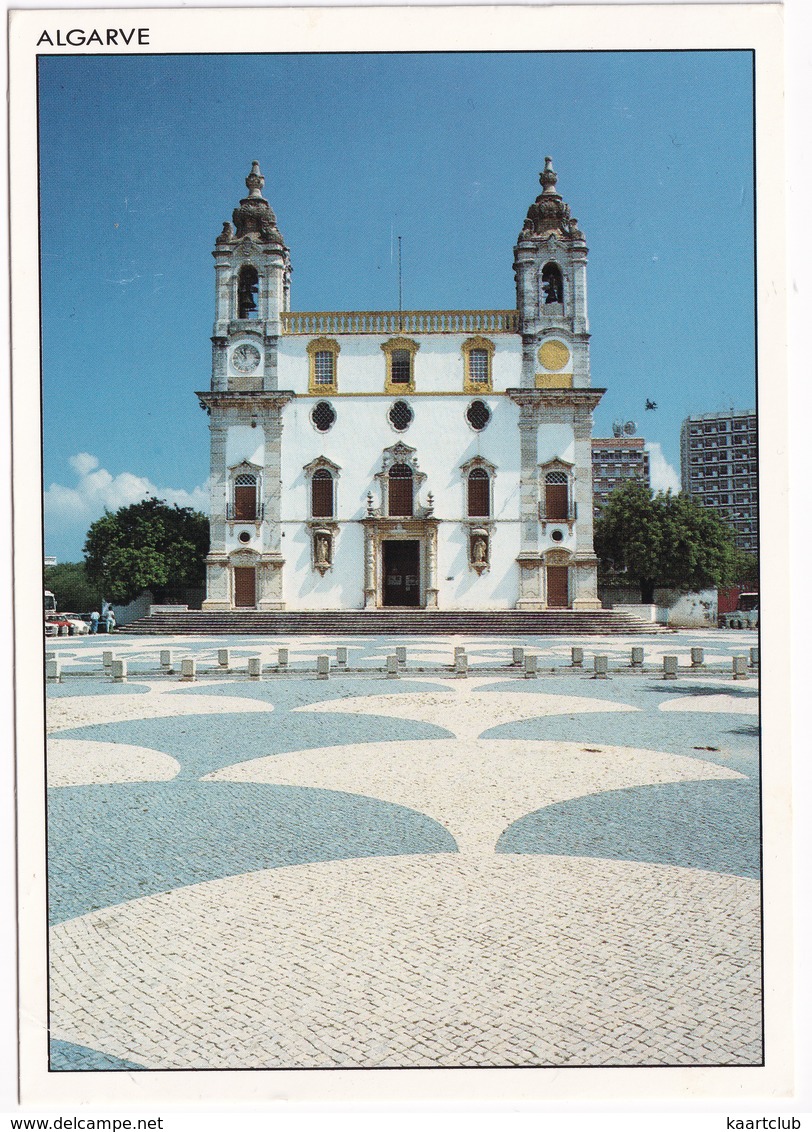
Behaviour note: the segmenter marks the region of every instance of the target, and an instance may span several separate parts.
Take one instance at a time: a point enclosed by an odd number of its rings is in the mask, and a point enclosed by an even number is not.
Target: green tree
[[[201,585],[205,577],[205,559],[209,544],[209,530],[206,516],[189,508],[182,508],[153,497],[120,509],[116,513],[107,512],[90,526],[83,549],[88,577],[101,587],[107,599],[121,603],[129,602],[145,589],[150,589],[159,601],[163,601],[168,587]]]
[[[726,584],[735,576],[738,556],[732,533],[714,513],[684,495],[656,494],[641,484],[629,484],[615,490],[610,496],[595,525],[595,548],[604,577],[611,581],[625,580],[639,586],[643,603],[653,603],[655,586],[689,591]]]
[[[72,563],[66,562],[45,568],[45,588],[54,593],[58,611],[86,612],[100,608],[103,597],[102,589],[88,577],[84,562]]]

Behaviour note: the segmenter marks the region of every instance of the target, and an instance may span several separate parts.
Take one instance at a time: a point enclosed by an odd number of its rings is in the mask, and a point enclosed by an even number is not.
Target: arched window
[[[257,269],[251,265],[243,265],[239,272],[237,293],[238,305],[237,319],[252,319],[258,317],[258,301],[259,279]]]
[[[388,512],[390,516],[413,516],[413,473],[411,468],[404,464],[395,464],[390,468],[388,478]]]
[[[467,511],[469,517],[484,518],[490,516],[491,509],[490,504],[490,478],[487,472],[482,468],[473,468],[467,477]]]
[[[569,519],[569,481],[566,473],[558,471],[546,473],[545,482],[545,516],[547,520],[561,521]]]
[[[560,269],[555,263],[547,263],[542,270],[542,295],[544,304],[563,303],[563,282]]]
[[[236,476],[234,482],[234,519],[240,521],[254,521],[257,517],[257,476],[244,473]]]
[[[325,469],[319,469],[314,472],[311,482],[311,513],[313,518],[332,518],[334,514],[334,485],[332,473]]]

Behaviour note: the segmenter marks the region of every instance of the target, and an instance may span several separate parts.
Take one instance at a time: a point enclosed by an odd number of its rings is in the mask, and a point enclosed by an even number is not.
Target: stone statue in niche
[[[332,538],[329,531],[321,530],[315,532],[314,539],[314,564],[316,569],[323,575],[327,570],[331,568],[332,548]]]
[[[474,569],[480,574],[489,567],[489,540],[486,532],[477,531],[472,535],[471,542],[471,563]]]

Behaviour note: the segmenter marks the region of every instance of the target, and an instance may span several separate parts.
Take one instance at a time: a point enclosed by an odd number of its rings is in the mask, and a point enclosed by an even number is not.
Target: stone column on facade
[[[218,247],[215,251],[215,335],[224,332],[228,323],[232,318],[231,294],[232,290],[232,269],[230,261],[230,250]]]
[[[426,573],[425,608],[434,610],[438,609],[438,596],[439,592],[438,581],[438,520],[428,518],[425,522],[426,530]]]
[[[587,406],[579,405],[574,408],[573,419],[574,447],[574,500],[577,510],[576,539],[576,553],[593,553],[593,500],[592,477],[592,416],[591,411]]]
[[[520,439],[520,553],[518,557],[519,567],[519,593],[516,608],[533,609],[543,608],[540,572],[541,568],[538,545],[539,535],[538,494],[538,409],[534,402],[528,399],[520,401],[519,435]]]
[[[375,528],[373,522],[367,520],[362,522],[364,533],[364,609],[376,609],[376,551]]]
[[[576,524],[576,550],[573,571],[573,609],[601,609],[597,591],[597,559],[594,554],[593,531],[592,451],[591,447],[592,425],[592,414],[588,406],[578,405],[574,413],[575,459],[574,475],[575,479],[575,499],[578,517]]]
[[[211,387],[213,391],[225,391],[228,387],[228,372],[227,363],[228,359],[227,338],[215,336],[212,339],[212,378]]]
[[[587,289],[587,249],[585,244],[573,244],[571,253],[573,288],[573,332],[579,334],[588,332]]]
[[[282,405],[272,405],[262,410],[262,424],[264,435],[264,461],[262,483],[262,552],[260,557],[257,601],[259,610],[278,610],[284,608],[283,582],[283,570],[284,560],[281,549],[281,471]]]
[[[264,351],[263,390],[278,390],[278,352],[279,336],[265,334],[264,340]]]
[[[514,268],[516,283],[517,307],[520,332],[524,335],[532,336],[535,332],[537,305],[536,253],[534,244],[530,242],[521,242],[514,249]]]
[[[203,609],[228,609],[230,605],[226,551],[226,518],[228,498],[228,489],[226,469],[226,426],[222,413],[216,408],[211,408],[210,424],[210,505],[209,509],[210,549],[207,559],[207,590]]]
[[[286,270],[285,255],[282,249],[274,246],[266,250],[267,264],[264,274],[265,280],[264,295],[260,293],[260,316],[265,322],[266,335],[278,337],[281,332],[281,312],[285,307],[285,282]]]
[[[522,341],[521,388],[535,389],[535,375],[537,367],[537,359],[536,355],[537,343],[535,337],[525,336]]]

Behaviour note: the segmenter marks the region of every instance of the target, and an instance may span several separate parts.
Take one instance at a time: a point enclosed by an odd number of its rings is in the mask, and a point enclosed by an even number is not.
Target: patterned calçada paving
[[[668,683],[654,671],[601,681],[569,668],[569,648],[559,641],[439,640],[251,640],[56,642],[65,680],[49,687],[49,845],[52,1070],[95,1070],[409,1066],[752,1065],[761,1063],[761,1017],[757,678],[732,682],[729,657],[756,643],[748,634],[708,633],[642,641],[652,665],[669,652],[688,664],[691,645],[705,646],[708,671]],[[507,666],[512,643],[530,646],[558,674],[527,681]],[[158,651],[166,647],[199,660],[196,684],[159,674]],[[288,675],[250,682],[245,671],[249,655],[273,665],[280,643],[291,650]],[[348,644],[353,671],[315,680],[315,656]],[[120,686],[102,674],[102,646],[127,659],[132,681]],[[409,664],[399,680],[386,680],[379,670],[397,643],[408,645]],[[629,641],[578,642],[618,666],[628,659]],[[450,665],[454,645],[467,646],[472,673],[455,680]],[[215,650],[228,644],[236,673],[219,675]]]

